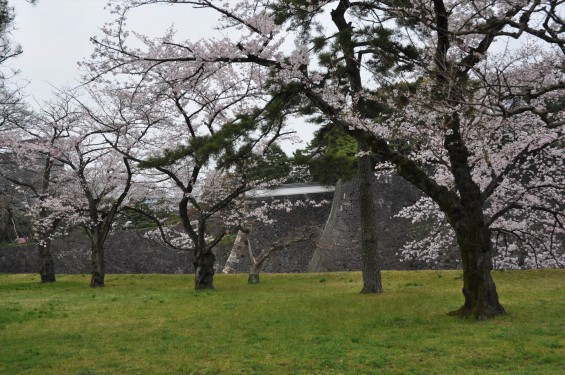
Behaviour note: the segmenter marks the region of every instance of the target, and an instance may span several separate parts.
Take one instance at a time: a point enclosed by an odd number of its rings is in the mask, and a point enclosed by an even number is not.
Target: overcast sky
[[[77,62],[87,58],[94,50],[89,38],[100,34],[100,28],[104,23],[112,20],[112,15],[105,8],[107,0],[39,0],[36,5],[32,5],[25,0],[8,0],[16,12],[15,23],[16,29],[13,34],[14,41],[20,44],[24,53],[11,61],[11,66],[20,70],[20,79],[29,80],[26,90],[29,96],[38,101],[47,100],[56,88],[77,86],[80,82],[80,73]],[[217,17],[212,13],[205,13],[199,10],[196,17],[193,9],[189,6],[152,5],[143,7],[127,19],[129,28],[150,36],[160,36],[172,25],[178,30],[177,35],[180,39],[198,40],[214,33],[213,26]],[[312,135],[312,126],[295,125],[302,139],[309,140]],[[295,145],[285,142],[283,148],[288,152],[305,145]]]
[[[38,99],[47,99],[52,91],[52,86],[73,85],[77,84],[80,78],[77,62],[89,56],[93,49],[90,37],[100,34],[99,28],[113,17],[104,7],[108,1],[102,0],[39,0],[36,5],[32,5],[25,0],[10,0],[10,4],[14,6],[16,15],[15,21],[16,29],[13,35],[14,40],[22,46],[24,53],[12,62],[13,66],[21,70],[21,77],[30,80],[28,92]],[[133,15],[128,23],[132,29],[153,36],[160,36],[172,23],[179,31],[179,35],[190,33],[191,37],[201,38],[209,32],[215,19],[198,14],[198,22],[187,22],[193,9],[188,7],[156,5],[144,8]]]
[[[23,0],[11,0],[10,4],[14,5],[16,14],[15,23],[17,29],[13,34],[14,40],[22,46],[24,53],[11,64],[21,70],[20,77],[30,81],[26,92],[39,100],[47,99],[53,89],[50,85],[58,87],[64,85],[74,85],[78,82],[79,76],[76,62],[90,54],[92,50],[89,37],[96,34],[99,26],[109,19],[108,14],[103,9],[105,1],[96,0],[41,0],[34,6]]]

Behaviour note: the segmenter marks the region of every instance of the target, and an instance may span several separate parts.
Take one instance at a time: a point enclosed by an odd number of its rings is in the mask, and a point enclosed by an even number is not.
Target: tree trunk
[[[104,251],[103,242],[102,244],[98,235],[93,235],[91,239],[91,278],[90,287],[105,287],[104,277],[105,279],[105,270]]]
[[[41,279],[41,283],[54,282],[56,281],[55,272],[54,261],[50,249],[51,242],[47,239],[43,244],[41,241],[37,244],[38,254],[38,264],[39,272]]]
[[[248,280],[248,284],[259,284],[260,282],[260,280],[259,273],[249,273]]]
[[[462,259],[464,284],[463,291],[465,302],[463,306],[449,315],[468,317],[472,316],[481,320],[503,314],[504,309],[499,302],[495,284],[490,274],[492,267],[492,253],[491,233],[486,223],[483,208],[484,203],[479,186],[473,179],[469,159],[470,153],[467,148],[460,132],[460,118],[458,113],[454,112],[451,116],[445,118],[445,123],[453,132],[445,136],[444,145],[448,153],[455,182],[460,198],[460,204],[446,210],[450,223],[455,232]]]
[[[457,310],[449,313],[449,315],[464,317],[473,317],[479,320],[487,319],[499,315],[504,314],[505,310],[499,302],[495,284],[490,274],[492,267],[492,247],[490,230],[487,227],[478,225],[476,221],[470,221],[468,220],[457,225],[456,235],[461,254],[463,267],[463,279],[464,283],[462,291],[465,299],[464,305]]]
[[[260,272],[260,268],[265,258],[259,263],[253,256],[249,240],[246,241],[246,242],[249,253],[250,260],[250,269],[248,279],[248,284],[259,284],[260,282],[259,274]]]
[[[374,205],[372,184],[373,186],[374,176],[371,159],[370,155],[363,155],[358,159],[359,181],[359,209],[361,228],[362,275],[363,277],[363,288],[361,293],[382,293],[383,291],[378,250],[377,225],[374,213],[375,208]],[[365,147],[361,147],[361,151],[364,151]]]
[[[201,249],[196,249],[193,258],[193,264],[195,271],[195,290],[214,289],[213,283],[215,256],[211,251],[205,251]]]
[[[231,250],[230,254],[222,271],[222,273],[228,274],[231,273],[237,273],[238,269],[237,268],[241,258],[245,257],[248,238],[248,232],[246,231],[239,230],[236,238]]]

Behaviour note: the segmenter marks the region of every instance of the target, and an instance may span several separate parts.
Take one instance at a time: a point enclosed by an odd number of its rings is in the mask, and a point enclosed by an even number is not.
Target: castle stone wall
[[[361,258],[360,239],[361,235],[358,199],[358,184],[356,180],[348,182],[337,182],[331,213],[326,223],[308,267],[309,272],[319,272],[345,270],[361,270]],[[421,197],[421,193],[401,178],[396,176],[375,178],[374,184],[375,214],[375,219],[378,224],[378,244],[382,269],[418,269],[426,266],[421,264],[401,262],[399,253],[403,244],[422,235],[414,225],[407,219],[394,217],[404,207],[413,204]]]
[[[325,200],[329,202],[319,206],[308,205],[296,207],[288,211],[284,209],[270,211],[270,215],[276,222],[268,224],[259,222],[253,225],[250,242],[255,256],[276,241],[288,237],[301,228],[312,226],[319,228],[320,235],[312,240],[293,243],[286,248],[272,254],[260,271],[277,273],[357,270],[361,269],[360,232],[357,198],[357,185],[355,181],[336,185],[336,192],[328,192],[256,198],[256,203],[277,201],[304,202],[311,200],[318,202]],[[402,262],[398,253],[405,242],[423,236],[422,228],[411,224],[410,220],[393,217],[401,208],[417,201],[422,194],[399,177],[376,178],[375,189],[376,217],[378,228],[382,269],[421,269],[430,268],[428,264]],[[145,238],[138,231],[112,233],[108,238],[106,246],[107,273],[192,273],[191,254],[171,249],[164,245]],[[90,246],[87,237],[75,236],[54,241],[52,248],[57,273],[89,273]],[[35,245],[0,247],[0,273],[36,273],[37,253]],[[215,247],[217,273],[223,269],[231,249],[230,243]],[[249,271],[248,254],[242,253],[235,271],[245,273]],[[445,263],[439,268],[455,268],[457,264]]]

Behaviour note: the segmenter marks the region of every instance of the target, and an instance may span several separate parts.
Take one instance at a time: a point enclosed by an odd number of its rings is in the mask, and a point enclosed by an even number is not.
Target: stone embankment
[[[310,186],[302,187],[285,187],[272,194],[262,194],[254,198],[256,202],[291,202],[294,208],[289,210],[279,208],[269,213],[274,222],[269,224],[259,222],[252,226],[251,244],[254,254],[258,254],[275,241],[288,237],[301,228],[314,226],[319,228],[320,236],[312,241],[302,241],[291,243],[284,249],[272,254],[262,267],[261,272],[287,273],[292,272],[313,272],[359,270],[361,266],[359,221],[356,182],[337,183],[335,191],[324,189],[314,189]],[[382,269],[420,269],[431,268],[428,264],[413,262],[402,262],[398,253],[405,242],[424,235],[425,228],[413,225],[410,220],[394,217],[401,208],[418,200],[421,194],[399,177],[376,178],[375,189],[376,217],[379,224],[379,241]],[[161,243],[145,238],[141,232],[129,231],[112,233],[107,240],[106,263],[106,273],[193,273],[191,254],[169,248]],[[75,236],[54,241],[52,248],[55,259],[57,273],[89,273],[89,256],[90,246],[87,237]],[[34,244],[0,247],[0,273],[31,273],[36,271],[37,254]],[[230,243],[216,247],[216,269],[219,273],[223,269],[231,249]],[[249,271],[249,255],[242,252],[235,271],[244,273]],[[432,268],[452,268],[457,266],[454,255],[453,260]],[[306,204],[311,201],[328,203],[318,205]],[[305,205],[296,204],[301,200]]]

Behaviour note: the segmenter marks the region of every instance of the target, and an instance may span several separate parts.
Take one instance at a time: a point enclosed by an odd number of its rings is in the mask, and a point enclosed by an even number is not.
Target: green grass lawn
[[[295,274],[262,274],[260,285],[246,285],[247,275],[216,275],[216,292],[193,292],[193,275],[108,275],[104,289],[90,289],[87,275],[59,275],[56,284],[42,286],[34,275],[0,275],[0,374],[350,374],[561,374],[565,368],[565,270],[493,272],[502,302],[508,313],[493,320],[480,322],[448,317],[447,312],[459,307],[463,300],[461,293],[461,271],[383,272],[385,293],[381,295],[360,295],[361,277],[359,273]]]

